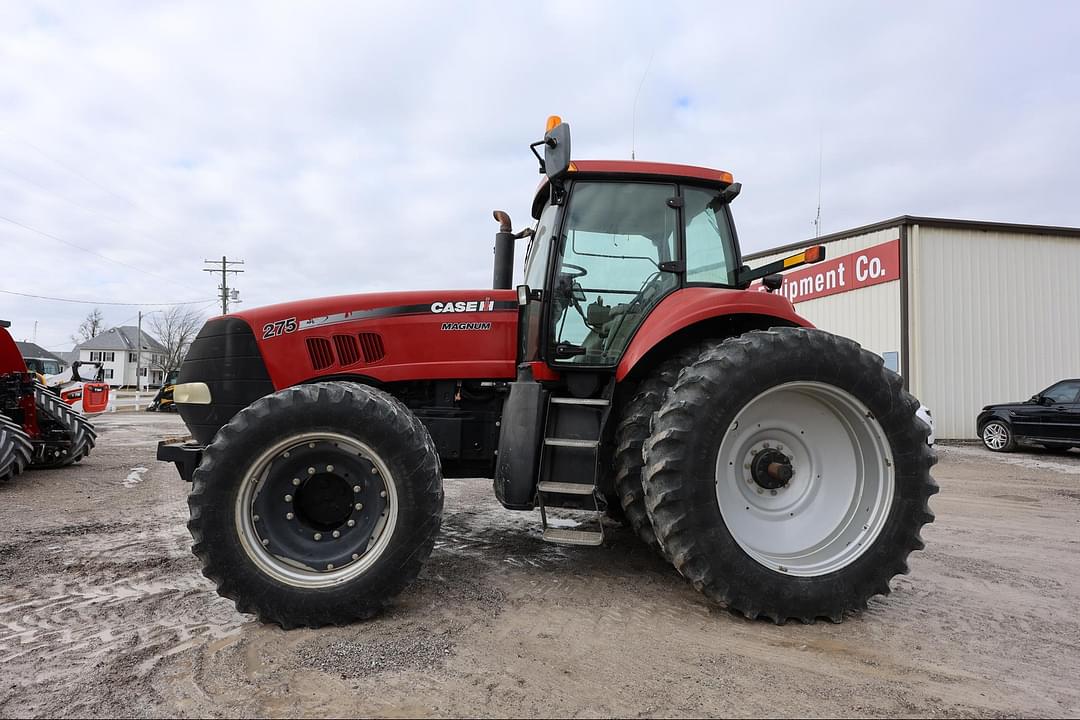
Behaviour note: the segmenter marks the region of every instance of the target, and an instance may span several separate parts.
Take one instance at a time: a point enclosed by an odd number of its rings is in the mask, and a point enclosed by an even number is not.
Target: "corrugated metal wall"
[[[821,329],[853,339],[869,350],[881,355],[887,352],[901,353],[900,281],[893,281],[861,289],[795,303],[795,310]],[[866,248],[898,239],[900,234],[899,226],[878,231],[836,240],[826,244],[827,260],[857,252]],[[750,265],[760,266],[794,253],[795,250],[754,259]]]
[[[938,438],[975,438],[975,416],[985,404],[1023,400],[1064,377],[1080,377],[1080,238],[993,231],[911,226],[909,238],[910,323],[911,391],[933,410]],[[863,314],[863,291],[856,292],[858,313]]]

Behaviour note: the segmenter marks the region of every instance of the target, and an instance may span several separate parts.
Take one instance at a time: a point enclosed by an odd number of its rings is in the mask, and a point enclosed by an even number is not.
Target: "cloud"
[[[754,4],[616,2],[321,4],[219,3],[74,5],[60,2],[0,8],[0,215],[88,248],[117,264],[0,221],[0,289],[114,302],[214,299],[216,281],[201,270],[204,258],[244,258],[246,272],[235,279],[246,307],[304,297],[393,288],[484,287],[491,281],[492,208],[507,209],[519,226],[526,223],[538,176],[526,145],[539,136],[546,115],[558,112],[573,125],[575,156],[628,158],[635,121],[637,157],[731,169],[745,187],[734,209],[745,250],[756,250],[808,237],[817,200],[819,142],[823,152],[823,230],[835,231],[907,212],[1080,226],[1078,140],[1080,63],[1070,36],[1080,14],[1073,4],[1041,4],[1022,13],[1003,3],[881,5],[860,3]],[[89,307],[0,295],[0,318],[12,319],[17,337],[29,337],[37,320],[39,341],[60,349]],[[129,320],[136,307],[104,307],[110,324]],[[633,101],[647,65],[635,116]]]

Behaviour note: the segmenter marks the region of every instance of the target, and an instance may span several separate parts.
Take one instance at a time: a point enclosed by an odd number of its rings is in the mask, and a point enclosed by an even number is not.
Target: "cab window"
[[[610,365],[616,362],[640,323],[656,303],[679,284],[678,275],[660,267],[676,258],[677,213],[667,202],[676,195],[675,185],[646,183],[581,183],[573,185],[562,233],[562,249],[551,294],[550,334],[555,361],[591,365]]]
[[[734,285],[733,274],[735,263],[734,245],[726,206],[718,191],[695,188],[683,188],[685,228],[686,265],[686,279],[688,283],[705,283],[729,286]]]

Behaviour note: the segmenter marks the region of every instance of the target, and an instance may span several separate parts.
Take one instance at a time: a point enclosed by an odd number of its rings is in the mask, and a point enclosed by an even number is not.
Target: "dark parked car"
[[[1024,402],[984,406],[977,419],[977,426],[980,437],[987,448],[997,453],[1014,449],[1017,441],[1022,440],[1037,443],[1049,449],[1067,450],[1071,447],[1080,446],[1080,379],[1071,379],[1058,382]]]

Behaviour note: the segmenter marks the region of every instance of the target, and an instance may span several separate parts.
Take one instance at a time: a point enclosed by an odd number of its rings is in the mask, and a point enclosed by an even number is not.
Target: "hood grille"
[[[370,364],[376,362],[384,357],[385,353],[381,336],[377,333],[360,333],[359,338],[365,362]]]
[[[324,338],[308,338],[306,341],[309,354],[313,368],[318,371],[331,367],[335,361],[330,341]]]
[[[386,355],[381,335],[377,333],[361,333],[357,335],[333,335],[332,339],[316,337],[306,339],[306,344],[312,366],[317,371],[322,371],[337,365],[343,368],[361,363],[368,364],[378,362]]]

